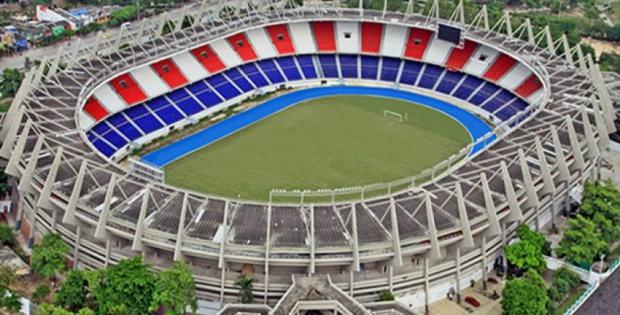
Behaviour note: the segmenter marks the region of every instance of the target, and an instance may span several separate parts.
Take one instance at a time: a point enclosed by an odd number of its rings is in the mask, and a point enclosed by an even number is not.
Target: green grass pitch
[[[390,181],[417,174],[455,153],[471,142],[468,132],[457,122],[435,110],[403,101],[385,98],[362,96],[334,96],[304,102],[269,117],[234,134],[172,163],[165,167],[166,182],[175,186],[209,194],[246,199],[267,200],[271,189],[326,189],[357,186]],[[401,122],[384,116],[384,109],[408,115],[408,120]]]

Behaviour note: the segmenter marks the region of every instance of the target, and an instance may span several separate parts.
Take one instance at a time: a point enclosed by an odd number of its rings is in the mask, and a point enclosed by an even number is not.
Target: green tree
[[[3,245],[11,247],[15,244],[15,234],[14,229],[9,226],[9,225],[5,223],[1,223],[3,224],[0,224],[0,241]]]
[[[65,258],[68,252],[69,248],[64,242],[58,234],[48,233],[43,238],[41,244],[34,246],[32,253],[32,270],[46,278],[55,277],[57,273],[63,272],[66,268],[66,262]]]
[[[502,298],[500,302],[503,314],[518,315],[546,315],[547,311],[548,297],[545,288],[541,288],[538,281],[527,277],[517,278],[508,281],[502,292]]]
[[[160,307],[164,307],[166,315],[178,315],[185,314],[185,311],[189,306],[195,314],[197,307],[197,300],[195,290],[195,285],[189,265],[183,262],[176,262],[173,266],[165,271],[160,273],[158,278],[155,284],[155,288],[153,294],[153,300],[151,304],[151,311],[155,311]]]
[[[34,302],[38,304],[42,302],[51,292],[49,286],[45,284],[42,284],[38,286],[37,287],[33,293],[32,297]]]
[[[505,247],[506,255],[506,259],[513,265],[524,271],[533,270],[539,272],[546,270],[546,262],[539,247],[528,241],[522,240]]]
[[[2,80],[0,84],[0,97],[4,98],[5,97],[13,97],[16,93],[20,86],[24,76],[19,70],[7,68],[3,70],[2,75]]]
[[[546,240],[543,234],[539,232],[533,231],[527,224],[521,224],[517,229],[517,235],[520,240],[527,241],[539,248],[544,255],[550,255],[551,253],[550,242]]]
[[[1,265],[0,268],[0,287],[9,287],[14,283],[17,278],[15,271],[11,266],[7,265]]]
[[[604,240],[600,232],[594,223],[578,214],[577,217],[567,221],[567,226],[564,232],[564,236],[555,252],[560,256],[575,264],[588,269],[592,262],[601,254],[607,252],[607,244]]]
[[[239,299],[241,303],[252,303],[253,299],[253,285],[254,279],[250,278],[245,275],[243,275],[236,280],[235,285],[239,287]]]
[[[16,312],[20,311],[21,307],[21,298],[14,292],[7,288],[0,288],[0,309],[9,312]]]
[[[620,238],[620,193],[616,188],[612,182],[608,181],[606,182],[586,183],[584,186],[584,192],[580,207],[580,214],[593,222],[601,232],[603,237],[608,241],[614,240]]]
[[[391,291],[387,290],[383,290],[385,291],[381,291],[379,295],[379,300],[382,301],[391,301],[395,300],[394,294]]]
[[[97,282],[90,286],[98,307],[97,314],[121,314],[125,313],[132,314],[149,314],[149,308],[151,304],[155,285],[155,276],[147,267],[143,262],[141,257],[137,256],[130,259],[120,261],[118,265],[113,266],[100,272],[89,275],[90,279],[88,283]]]
[[[84,272],[79,270],[73,270],[68,273],[67,277],[58,290],[55,295],[55,304],[63,307],[72,311],[76,311],[84,307],[88,292],[88,282],[84,275]]]
[[[39,308],[39,315],[75,315],[73,312],[66,310],[61,307],[56,306],[49,304],[41,304]]]

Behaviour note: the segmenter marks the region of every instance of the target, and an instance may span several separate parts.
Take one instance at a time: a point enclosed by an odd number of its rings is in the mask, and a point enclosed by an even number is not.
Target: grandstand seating
[[[157,73],[167,84],[171,88],[173,89],[188,83],[188,81],[176,65],[171,59],[165,59],[150,65]]]
[[[269,34],[272,42],[278,51],[280,55],[286,55],[295,53],[295,49],[289,33],[286,24],[280,24],[278,25],[273,25],[266,27],[267,31]]]
[[[470,40],[465,40],[464,45],[462,48],[455,47],[451,52],[445,64],[447,68],[457,70],[461,70],[470,58],[474,51],[478,45],[474,42]]]
[[[314,32],[315,40],[317,47],[318,51],[323,52],[336,52],[336,44],[334,30],[334,26],[332,22],[326,21],[321,21],[319,22],[312,22],[312,28]]]
[[[424,56],[427,47],[433,33],[433,32],[428,30],[416,28],[410,28],[405,50],[404,57],[413,59],[417,60],[421,60]]]
[[[147,99],[147,97],[145,94],[129,74],[122,74],[110,80],[110,84],[117,94],[125,101],[127,105],[132,105]]]
[[[318,55],[306,55],[286,56],[250,62],[210,76],[205,79],[189,84],[116,113],[110,113],[99,103],[97,98],[92,97],[84,108],[85,112],[98,122],[87,132],[88,138],[101,153],[109,157],[142,137],[165,127],[175,124],[212,107],[261,87],[317,78],[341,78],[387,81],[427,89],[458,98],[493,114],[500,120],[508,120],[515,114],[526,109],[528,96],[540,89],[540,84],[536,76],[530,76],[521,85],[515,94],[496,83],[457,71],[453,71],[436,65],[397,58],[350,54],[322,54]]]
[[[376,54],[380,52],[383,27],[380,23],[363,22],[361,25],[362,38],[361,39],[361,49],[363,53],[369,53]]]
[[[257,55],[252,46],[246,37],[243,33],[239,33],[231,36],[227,38],[227,39],[230,44],[241,58],[245,61],[252,61],[257,59]]]
[[[511,57],[505,54],[500,54],[486,72],[483,76],[486,80],[497,81],[515,65],[517,61]]]
[[[219,58],[214,52],[209,45],[205,45],[198,48],[191,50],[192,55],[201,63],[208,72],[212,73],[216,73],[224,69],[225,67],[221,60]]]

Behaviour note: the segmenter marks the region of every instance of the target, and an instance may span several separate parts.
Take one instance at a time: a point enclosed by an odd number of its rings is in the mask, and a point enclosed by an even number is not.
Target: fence
[[[606,278],[612,274],[616,270],[620,264],[620,257],[610,264],[608,269],[605,273],[597,274],[597,277],[593,277],[597,281],[592,281],[586,291],[568,308],[564,315],[573,315],[598,288],[600,286],[601,280]],[[589,273],[593,273],[592,271]]]

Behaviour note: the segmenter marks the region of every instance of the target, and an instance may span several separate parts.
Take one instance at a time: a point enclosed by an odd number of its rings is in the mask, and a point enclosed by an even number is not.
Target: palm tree
[[[252,303],[253,299],[253,293],[252,295],[253,287],[253,283],[254,279],[250,278],[245,275],[244,275],[240,277],[239,277],[235,283],[235,285],[239,287],[239,299],[241,303]]]

